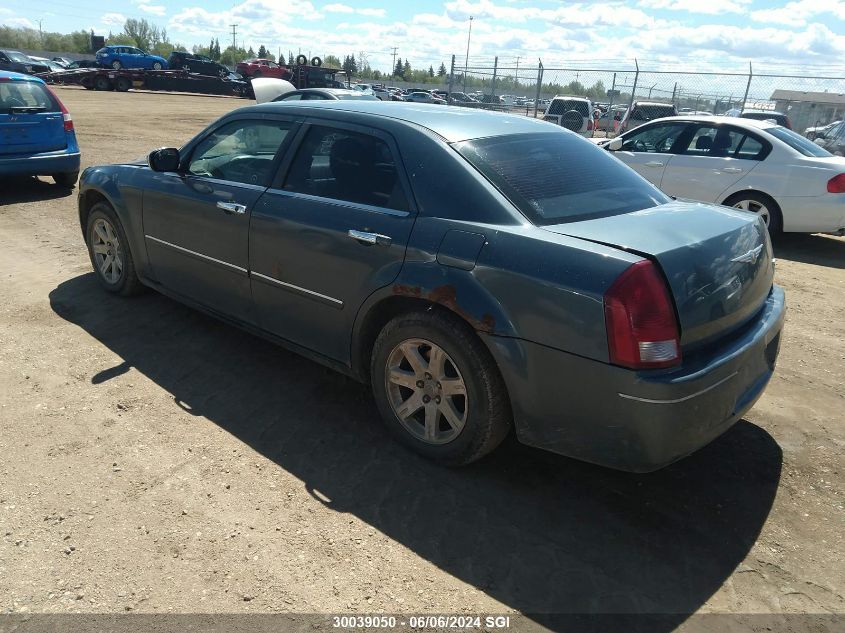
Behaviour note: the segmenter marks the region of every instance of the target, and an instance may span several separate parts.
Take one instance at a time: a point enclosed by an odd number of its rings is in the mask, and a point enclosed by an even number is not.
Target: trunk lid
[[[67,137],[64,127],[64,120],[59,104],[42,83],[23,80],[0,81],[0,155],[29,154],[60,150],[67,148]]]
[[[755,215],[721,206],[681,202],[670,203],[630,213],[542,227],[553,232],[612,246],[648,257],[659,265],[668,282],[679,319],[682,347],[697,346],[714,340],[742,326],[761,308],[772,286],[774,267],[770,242],[764,225]]]

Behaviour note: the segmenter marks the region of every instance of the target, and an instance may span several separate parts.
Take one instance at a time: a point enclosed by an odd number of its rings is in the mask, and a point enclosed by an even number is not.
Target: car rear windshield
[[[585,117],[589,117],[590,113],[589,107],[586,101],[562,99],[554,99],[549,108],[549,114],[554,115],[562,115],[569,111],[574,110]]]
[[[827,157],[833,155],[820,146],[791,130],[780,126],[765,129],[765,131],[786,144],[803,155],[810,157]]]
[[[534,224],[547,225],[632,212],[666,203],[669,198],[629,168],[600,148],[574,134],[560,130],[552,130],[546,133],[499,136],[463,142],[455,145],[456,149],[503,193]]]
[[[677,115],[673,105],[647,104],[644,105],[635,105],[631,117],[632,120],[649,121],[659,118]]]
[[[31,110],[42,112],[61,112],[56,100],[43,84],[31,81],[1,81],[0,86],[0,113],[8,114],[12,112]]]

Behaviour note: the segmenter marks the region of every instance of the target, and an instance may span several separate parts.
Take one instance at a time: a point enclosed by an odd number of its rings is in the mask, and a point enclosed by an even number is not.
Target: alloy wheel
[[[740,200],[733,205],[733,207],[754,213],[761,217],[768,228],[771,218],[771,213],[764,203],[754,200]]]
[[[94,224],[91,237],[93,257],[99,273],[108,284],[117,284],[122,276],[124,263],[122,247],[114,227],[106,219],[98,218]]]
[[[398,344],[388,356],[385,377],[386,390],[391,408],[406,430],[421,441],[431,444],[445,444],[455,439],[465,427],[469,408],[465,381],[453,360],[440,346],[423,339],[408,339]]]

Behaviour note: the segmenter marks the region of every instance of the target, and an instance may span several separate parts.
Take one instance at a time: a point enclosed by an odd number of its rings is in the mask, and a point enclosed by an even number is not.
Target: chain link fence
[[[794,130],[812,135],[812,129],[845,118],[845,77],[756,73],[750,64],[747,72],[701,72],[645,69],[635,61],[630,68],[597,68],[593,67],[545,68],[541,62],[531,65],[500,64],[498,58],[461,64],[453,55],[447,90],[452,96],[449,104],[515,112],[543,118],[551,99],[557,96],[585,97],[598,106],[600,117],[591,128],[594,135],[613,135],[625,111],[635,103],[649,102],[675,105],[677,112],[722,115],[735,115],[751,110],[782,113],[789,117]]]

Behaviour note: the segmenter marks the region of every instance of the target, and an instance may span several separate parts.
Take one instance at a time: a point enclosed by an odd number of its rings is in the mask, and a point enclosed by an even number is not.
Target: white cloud
[[[639,6],[651,9],[659,9],[697,14],[712,15],[719,15],[727,13],[732,13],[745,14],[748,10],[747,5],[751,4],[751,0],[640,0]]]
[[[796,27],[804,26],[814,18],[821,15],[828,14],[845,21],[845,0],[796,0],[778,8],[757,10],[751,13],[752,20],[763,23],[778,24]]]
[[[107,13],[102,16],[101,21],[104,24],[108,26],[123,26],[125,23],[127,18],[123,14],[117,13]]]
[[[158,16],[164,16],[166,13],[166,7],[162,5],[155,5],[140,3],[138,5],[139,9],[147,13]]]
[[[323,11],[328,13],[357,14],[372,17],[385,17],[386,14],[386,10],[382,8],[363,8],[357,9],[341,3],[334,3],[323,6]]]
[[[28,19],[21,17],[17,17],[9,19],[4,19],[3,23],[7,26],[28,28],[32,29],[36,28],[36,24]]]

